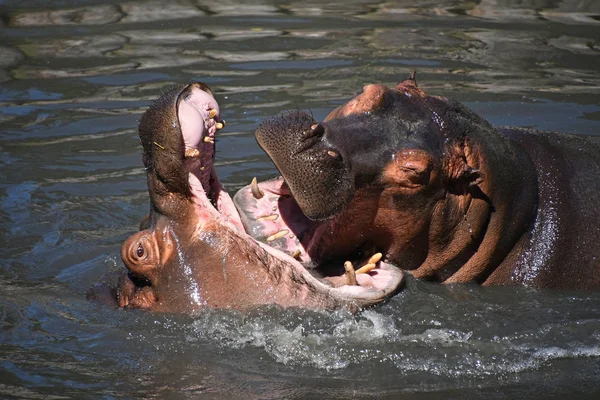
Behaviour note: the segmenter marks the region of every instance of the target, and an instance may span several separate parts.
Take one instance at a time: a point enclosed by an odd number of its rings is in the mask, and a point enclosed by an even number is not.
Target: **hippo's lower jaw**
[[[246,232],[262,245],[269,244],[268,251],[282,253],[293,258],[296,264],[300,262],[299,268],[309,271],[312,276],[329,286],[340,287],[350,287],[355,285],[376,288],[383,290],[394,281],[399,270],[391,265],[381,261],[382,253],[375,253],[376,249],[369,249],[371,254],[364,253],[362,249],[355,249],[354,256],[350,256],[365,265],[355,270],[349,259],[321,260],[313,250],[313,238],[325,234],[329,228],[328,222],[313,222],[303,214],[283,178],[276,179],[259,183],[255,181],[250,185],[238,191],[234,197],[234,202]]]
[[[395,293],[401,286],[403,275],[399,269],[375,259],[367,272],[356,276],[352,270],[349,281],[342,272],[333,277],[314,276],[293,256],[254,239],[245,229],[234,203],[221,186],[214,167],[214,136],[219,124],[218,107],[209,89],[199,84],[191,84],[180,90],[174,89],[164,94],[142,117],[139,128],[142,141],[151,203],[149,228],[134,234],[123,243],[121,256],[130,273],[120,278],[116,299],[121,307],[150,309],[154,311],[179,312],[192,312],[205,307],[246,309],[261,305],[276,304],[284,307],[333,308],[347,307],[354,309],[378,303]]]
[[[211,186],[197,185],[194,172],[190,173],[190,185],[192,189],[186,221],[172,221],[163,216],[155,215],[154,228],[134,235],[123,246],[122,257],[130,272],[119,280],[117,300],[120,307],[148,309],[156,311],[193,311],[205,307],[245,309],[266,304],[314,308],[347,308],[354,310],[381,302],[399,290],[403,280],[403,273],[395,267],[377,259],[367,271],[347,272],[342,268],[330,268],[325,271],[318,268],[309,270],[290,254],[256,240],[245,232],[241,219],[231,199],[218,182],[214,169],[211,165],[213,179],[205,180]],[[140,263],[135,261],[140,244],[152,262]],[[194,227],[188,232],[181,227],[188,221]],[[181,300],[176,297],[183,297],[185,305],[177,305]],[[160,269],[168,271],[169,277],[161,273]]]

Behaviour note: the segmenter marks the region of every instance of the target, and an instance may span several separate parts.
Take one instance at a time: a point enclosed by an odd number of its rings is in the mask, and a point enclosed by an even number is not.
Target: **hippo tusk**
[[[284,229],[270,236],[266,239],[268,241],[266,242],[271,242],[282,237],[283,237],[289,233],[289,230],[285,229]]]
[[[356,274],[353,265],[349,260],[344,263],[344,267],[346,272],[345,274],[348,280],[348,285],[357,285],[356,276]]]
[[[260,199],[264,196],[264,192],[259,188],[256,177],[255,176],[252,180],[251,185],[251,190],[252,194],[255,199]]]
[[[218,113],[216,109],[210,109],[208,115],[208,116],[210,119],[214,118],[217,114]]]
[[[356,275],[361,274],[367,273],[374,269],[376,266],[376,264],[374,263],[369,263],[367,264],[355,271]]]
[[[273,214],[266,216],[262,216],[258,218],[257,217],[257,221],[274,221],[278,219],[279,215],[280,214]]]
[[[203,138],[203,142],[205,143],[209,143],[214,144],[214,138],[208,137],[210,136],[206,136]]]
[[[215,124],[216,129],[219,130],[223,129],[225,125],[224,124],[223,122],[219,122]]]
[[[328,150],[327,153],[330,156],[334,158],[337,158],[338,157],[338,153],[332,150]]]
[[[357,270],[354,272],[358,275],[359,274],[364,274],[369,272],[376,268],[376,264],[382,259],[382,253],[378,252],[371,256],[367,262],[367,263]]]
[[[188,149],[186,149],[184,154],[185,158],[192,158],[199,157],[200,155],[200,153],[198,149],[190,148]]]
[[[378,252],[371,256],[367,262],[367,264],[375,264],[381,260],[382,258],[382,253]]]
[[[291,255],[291,257],[298,260],[300,259],[301,251],[297,249],[297,250],[294,251]]]

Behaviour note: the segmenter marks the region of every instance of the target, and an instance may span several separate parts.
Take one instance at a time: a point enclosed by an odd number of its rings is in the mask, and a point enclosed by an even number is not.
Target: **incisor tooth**
[[[216,109],[212,109],[210,110],[209,111],[209,115],[208,113],[209,118],[213,118],[217,115],[217,111]]]
[[[289,233],[289,230],[284,229],[270,236],[266,239],[268,243],[269,242],[270,242],[280,238],[283,237]]]
[[[367,262],[368,264],[372,263],[374,264],[378,262],[382,259],[382,253],[378,252],[371,256]]]
[[[365,265],[357,270],[356,271],[355,273],[358,274],[368,273],[376,267],[376,264],[374,263],[369,263]]]
[[[255,176],[252,180],[250,187],[251,188],[251,192],[254,198],[256,199],[260,199],[264,196],[264,192],[259,188],[256,177]]]
[[[346,272],[345,274],[348,280],[348,285],[357,285],[356,276],[354,268],[351,262],[347,260],[344,264],[344,267]]]
[[[200,153],[198,149],[190,148],[188,149],[186,149],[184,154],[185,158],[190,158],[199,157]]]
[[[277,214],[273,214],[266,216],[262,216],[258,218],[257,217],[257,221],[274,221],[278,219],[279,215]]]
[[[297,249],[298,250],[296,250],[290,255],[295,259],[299,259],[300,254],[301,256],[301,251]]]

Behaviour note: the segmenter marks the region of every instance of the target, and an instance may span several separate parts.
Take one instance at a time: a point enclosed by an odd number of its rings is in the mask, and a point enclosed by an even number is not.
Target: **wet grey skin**
[[[412,272],[415,277],[449,283],[476,282],[484,284],[525,284],[538,287],[589,289],[600,287],[600,179],[600,148],[593,138],[516,128],[496,128],[459,103],[445,98],[426,95],[412,78],[391,89],[381,85],[367,85],[361,95],[335,110],[322,122],[315,121],[307,112],[295,111],[265,121],[256,131],[256,138],[283,176],[281,196],[273,201],[290,209],[295,202],[307,218],[300,223],[297,215],[282,210],[279,230],[288,230],[297,238],[295,243],[272,243],[285,251],[300,251],[305,260],[341,260],[372,251],[382,252],[387,261]],[[235,201],[239,209],[253,208],[248,196],[236,196]],[[241,217],[245,225],[261,235],[260,223]],[[287,220],[296,222],[286,227]]]

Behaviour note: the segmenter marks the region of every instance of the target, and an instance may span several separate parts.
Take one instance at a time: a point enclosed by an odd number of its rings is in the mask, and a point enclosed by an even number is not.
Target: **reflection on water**
[[[101,1],[92,0],[30,1],[0,0],[0,391],[0,397],[47,398],[150,397],[375,398],[467,398],[491,395],[502,398],[594,397],[600,365],[600,296],[596,293],[549,293],[520,288],[443,287],[411,281],[408,289],[384,305],[358,314],[265,308],[247,315],[226,311],[209,312],[192,318],[117,311],[85,301],[84,292],[106,272],[122,269],[118,249],[148,208],[136,123],[140,115],[157,94],[170,84],[198,79],[214,87],[228,125],[217,146],[217,170],[231,192],[245,185],[254,176],[268,178],[277,172],[253,140],[253,129],[266,117],[293,108],[310,109],[317,119],[358,92],[363,84],[375,82],[394,84],[416,68],[420,85],[430,93],[455,97],[494,123],[596,135],[600,133],[600,3],[594,0],[368,1],[249,1]]]

